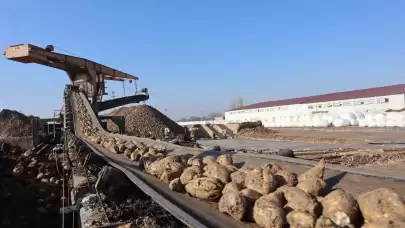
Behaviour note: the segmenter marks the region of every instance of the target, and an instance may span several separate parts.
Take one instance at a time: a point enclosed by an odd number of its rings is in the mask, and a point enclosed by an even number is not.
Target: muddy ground
[[[59,227],[61,223],[59,212],[61,201],[66,200],[62,196],[62,189],[63,177],[57,175],[56,163],[48,158],[47,150],[39,154],[29,150],[24,150],[18,147],[15,147],[2,143],[0,151],[0,227]],[[58,167],[59,170],[63,168]]]
[[[26,150],[15,146],[3,143],[0,146],[0,206],[0,227],[9,228],[38,227],[51,228],[60,227],[62,224],[62,217],[60,213],[60,207],[69,205],[70,194],[68,194],[72,188],[68,171],[62,171],[67,167],[66,163],[62,164],[62,154],[58,154],[58,160],[55,159],[55,153],[51,153],[53,147],[48,147],[39,151]],[[131,182],[127,180],[127,184],[125,188],[119,189],[113,194],[106,190],[100,189],[103,196],[103,203],[107,211],[108,219],[111,223],[131,223],[133,227],[149,228],[178,227],[185,227],[184,225],[147,196]],[[87,166],[89,176],[94,175],[90,179],[95,180],[98,173],[101,169],[103,165],[90,163]],[[66,214],[64,220],[66,226],[71,227],[73,223],[73,219],[72,214]],[[93,225],[99,225],[106,224],[106,220],[102,221],[94,221]],[[73,161],[73,166],[77,166],[81,165],[79,159]],[[100,209],[103,208],[98,204],[95,205]],[[63,178],[63,173],[65,173],[65,178]],[[63,192],[63,182],[65,187]],[[62,196],[64,191],[65,197]],[[91,191],[87,193],[95,193]]]

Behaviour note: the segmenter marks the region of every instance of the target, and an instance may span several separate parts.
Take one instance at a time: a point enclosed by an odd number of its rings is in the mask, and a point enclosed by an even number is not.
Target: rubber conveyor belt
[[[131,163],[123,157],[118,155],[107,152],[103,148],[98,145],[86,140],[81,133],[80,128],[75,115],[75,110],[76,106],[72,105],[74,112],[75,132],[76,136],[82,140],[92,151],[103,159],[112,166],[120,170],[135,184],[161,206],[189,227],[210,228],[249,227],[245,223],[239,222],[219,212],[216,208],[216,204],[210,204],[170,190],[167,185],[163,183],[154,177],[142,172],[135,164]],[[251,224],[251,227],[256,227],[256,224]]]
[[[143,172],[137,168],[137,165],[125,159],[123,155],[114,154],[106,151],[98,145],[88,141],[82,137],[80,130],[76,129],[76,135],[89,145],[94,151],[112,165],[120,169],[137,185],[154,200],[184,223],[191,227],[256,227],[256,225],[243,223],[234,220],[218,212],[215,202],[211,204],[170,190],[167,186],[155,178]],[[382,187],[387,187],[392,189],[404,198],[405,194],[405,179],[397,177],[388,177],[373,173],[365,173],[352,168],[328,164],[325,173],[325,179],[327,183],[335,188],[341,188],[355,196],[363,192]],[[268,163],[278,163],[290,171],[300,173],[312,166],[315,162],[298,159],[288,158],[271,155],[255,155],[243,154],[245,155],[233,154],[234,162],[242,162],[249,166],[256,166]],[[203,152],[203,156],[212,153],[208,151],[204,152],[200,149],[186,148],[171,144],[167,144],[168,149],[173,150],[172,154],[177,154],[190,153],[197,154]],[[141,139],[130,136],[120,135],[113,135],[125,139],[135,139],[150,143],[160,144],[163,143],[147,139]],[[94,113],[89,113],[95,122],[96,118]],[[89,103],[85,102],[86,106],[90,107]],[[73,105],[73,109],[77,106]],[[81,127],[77,124],[78,128]]]

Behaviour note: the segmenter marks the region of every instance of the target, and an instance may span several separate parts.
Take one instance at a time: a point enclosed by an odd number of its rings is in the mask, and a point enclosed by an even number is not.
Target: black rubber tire
[[[280,149],[276,154],[281,156],[290,157],[294,158],[295,156],[293,150],[292,150],[288,148],[282,148],[284,149]]]

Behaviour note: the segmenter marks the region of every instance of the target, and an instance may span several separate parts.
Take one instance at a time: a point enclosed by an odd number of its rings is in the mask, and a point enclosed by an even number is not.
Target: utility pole
[[[113,91],[111,92],[112,96],[111,94],[113,100],[115,97],[115,91]],[[115,111],[117,109],[114,108],[113,110]]]
[[[204,113],[203,109],[201,109],[201,110],[201,118],[200,116],[202,122],[203,119]]]

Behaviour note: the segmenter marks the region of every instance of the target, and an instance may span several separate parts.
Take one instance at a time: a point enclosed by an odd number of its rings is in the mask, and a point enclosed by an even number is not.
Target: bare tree
[[[244,105],[243,97],[239,95],[235,98],[236,100],[237,108],[243,107]]]
[[[243,101],[243,97],[239,95],[237,96],[233,99],[231,104],[229,108],[230,109],[234,109],[238,108],[243,107],[244,103]]]
[[[191,116],[187,118],[184,117],[178,120],[179,122],[194,121],[198,121],[213,120],[216,118],[214,117],[223,116],[223,113],[221,112],[214,112],[212,113],[207,114],[209,115],[197,117],[198,116]]]

